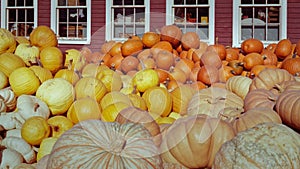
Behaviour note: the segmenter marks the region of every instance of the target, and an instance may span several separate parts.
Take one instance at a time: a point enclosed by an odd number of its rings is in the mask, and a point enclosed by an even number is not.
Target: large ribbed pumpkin
[[[243,132],[238,133],[236,137],[229,141],[223,144],[218,153],[216,154],[213,166],[214,169],[231,169],[235,168],[252,169],[256,169],[260,168],[267,169],[293,169],[300,168],[300,135],[288,127],[282,124],[274,123],[262,123],[254,127]]]
[[[239,75],[241,76],[234,76],[230,78],[226,81],[226,89],[236,94],[242,98],[243,99],[244,99],[249,91],[249,88],[253,80],[247,77],[243,76]]]
[[[30,33],[30,37],[29,39],[32,45],[36,46],[40,48],[40,50],[43,50],[45,47],[56,46],[58,45],[58,41],[56,36],[54,32],[47,26],[41,25],[37,27]]]
[[[2,28],[0,28],[0,54],[7,52],[9,53],[13,53],[15,51],[16,47],[16,41],[13,34],[6,29]]]
[[[84,168],[119,169],[131,168],[142,169],[162,169],[162,161],[158,153],[158,150],[153,141],[150,132],[140,124],[131,123],[121,124],[114,122],[103,122],[99,120],[88,120],[79,123],[67,131],[59,138],[54,146],[47,163],[47,169],[66,168]]]
[[[196,115],[178,119],[169,127],[165,130],[162,136],[161,151],[163,160],[168,163],[173,163],[182,165],[188,168],[200,168],[211,167],[214,160],[215,155],[223,143],[231,139],[235,136],[232,126],[228,123],[217,118],[210,118],[205,115]]]
[[[298,130],[300,130],[300,94],[299,96],[300,90],[294,90],[290,89],[292,90],[287,90],[280,94],[277,100],[276,105],[276,110],[282,119],[283,123],[284,123],[289,126]]]
[[[52,78],[54,79],[49,79],[43,82],[39,87],[36,92],[36,96],[47,104],[52,114],[52,115],[56,115],[65,113],[69,108],[73,102],[75,98],[75,92],[74,88],[72,84],[66,80],[62,78]]]
[[[261,107],[273,109],[274,107],[278,96],[271,91],[266,89],[254,89],[256,90],[251,90],[246,96],[244,99],[244,107],[245,111],[255,108]]]

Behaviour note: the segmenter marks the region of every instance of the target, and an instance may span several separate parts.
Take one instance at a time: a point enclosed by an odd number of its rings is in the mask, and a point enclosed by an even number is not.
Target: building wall
[[[231,46],[232,40],[232,34],[235,32],[232,32],[232,6],[233,0],[215,0],[215,37],[218,38],[218,43],[223,44],[227,46]],[[99,50],[101,45],[105,42],[105,0],[92,0],[92,9],[91,13],[92,17],[92,29],[91,27],[92,34],[91,45],[86,45],[94,51]],[[288,0],[288,5],[287,36],[294,44],[300,40],[300,16],[300,4],[298,0]],[[165,16],[165,12],[166,1],[162,0],[150,0],[150,10],[151,14],[150,19],[150,31],[158,31],[166,23]],[[46,0],[44,1],[39,1],[38,4],[39,9],[38,16],[38,24],[50,26],[51,4],[51,0]],[[70,48],[75,48],[79,49],[85,45],[58,45],[64,51]],[[1,0],[0,3],[1,6]]]

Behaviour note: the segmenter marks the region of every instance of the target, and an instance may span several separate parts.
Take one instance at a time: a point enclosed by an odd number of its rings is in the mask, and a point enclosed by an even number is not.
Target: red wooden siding
[[[288,0],[287,15],[288,20],[287,21],[287,38],[289,38],[292,42],[293,43],[297,43],[300,39],[300,9],[300,4],[299,0]]]
[[[166,21],[166,1],[163,0],[159,1],[150,0],[150,14],[151,12],[150,19],[150,31],[156,32],[154,31],[159,31],[160,28],[165,25]]]
[[[218,43],[222,44],[226,46],[231,46],[232,42],[232,10],[233,4],[232,0],[215,0],[215,38],[218,37]]]

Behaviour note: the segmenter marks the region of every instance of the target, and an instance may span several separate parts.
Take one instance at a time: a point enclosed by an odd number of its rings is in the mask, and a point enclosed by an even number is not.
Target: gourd
[[[160,147],[161,151],[161,155],[163,160],[168,163],[180,164],[188,168],[200,168],[211,167],[214,160],[215,155],[223,143],[231,139],[235,136],[232,126],[228,123],[217,118],[211,118],[205,115],[192,115],[194,116],[183,117],[178,119],[171,125],[165,129],[162,135],[162,142]]]
[[[278,99],[278,95],[274,94],[272,91],[265,89],[254,89],[256,90],[251,90],[246,96],[244,99],[244,107],[245,111],[249,110],[253,108],[262,107],[273,109],[276,103],[277,97]]]
[[[300,135],[288,127],[282,124],[274,123],[263,123],[255,126],[243,132],[238,133],[236,137],[229,141],[223,144],[218,152],[215,157],[212,168],[216,169],[231,168],[247,168],[256,169],[261,168],[268,169],[295,168],[300,168],[300,160],[299,156],[300,152]]]
[[[63,134],[61,136],[57,141],[54,146],[47,162],[47,168],[50,169],[66,167],[64,168],[76,168],[80,167],[85,168],[112,168],[116,169],[133,168],[147,168],[162,169],[162,160],[159,154],[158,150],[153,141],[150,132],[140,124],[132,123],[121,124],[114,122],[109,123],[98,120],[86,120],[75,125]]]
[[[251,79],[247,77],[241,76],[234,76],[230,78],[226,81],[226,89],[234,93],[239,96],[243,99],[245,98],[249,91],[250,84],[252,83],[252,79]]]

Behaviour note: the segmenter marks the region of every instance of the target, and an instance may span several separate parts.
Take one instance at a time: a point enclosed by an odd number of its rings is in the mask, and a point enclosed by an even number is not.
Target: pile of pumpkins
[[[257,39],[246,39],[239,48],[227,47],[218,43],[210,45],[200,40],[198,35],[194,32],[183,33],[180,28],[174,25],[165,25],[158,32],[145,32],[142,37],[132,36],[123,42],[107,41],[97,51],[93,51],[86,46],[81,49],[69,49],[61,52],[55,33],[48,26],[39,26],[33,30],[29,38],[15,37],[7,30],[0,28],[0,110],[0,130],[2,134],[2,146],[19,155],[18,162],[4,162],[2,157],[1,167],[56,168],[167,168],[300,168],[300,105],[299,101],[300,83],[299,75],[300,71],[300,41],[294,45],[288,38],[267,46]],[[52,130],[44,133],[43,138],[31,142],[24,128],[33,120],[39,121],[45,120]],[[58,135],[53,121],[55,117],[63,118],[68,127]],[[43,139],[55,138],[49,151],[41,153]],[[17,144],[28,148],[23,151],[17,148]]]

